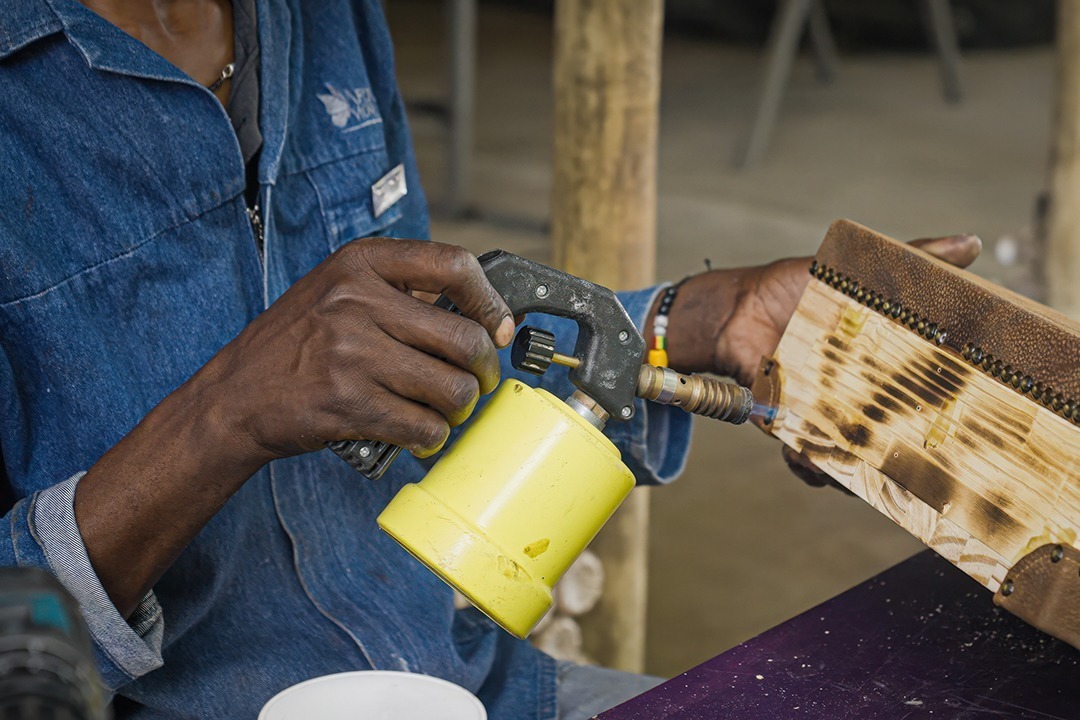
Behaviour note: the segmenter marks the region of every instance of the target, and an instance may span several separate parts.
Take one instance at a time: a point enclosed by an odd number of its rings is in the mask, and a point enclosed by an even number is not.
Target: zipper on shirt
[[[257,198],[252,204],[252,207],[247,209],[257,247],[258,255],[262,267],[263,295],[263,309],[269,307],[270,302],[269,269],[269,249],[267,239],[268,229],[265,222],[270,213],[272,190],[272,186],[261,186]]]
[[[263,224],[259,206],[257,204],[252,207],[247,207],[246,210],[257,246],[259,256],[262,261],[264,257],[264,251],[265,237]]]

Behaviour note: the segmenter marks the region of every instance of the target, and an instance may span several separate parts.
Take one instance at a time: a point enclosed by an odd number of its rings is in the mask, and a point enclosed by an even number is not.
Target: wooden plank
[[[1042,544],[1061,543],[1076,546],[1080,511],[1080,427],[975,368],[952,350],[935,345],[897,323],[816,279],[811,282],[777,350],[776,359],[783,372],[781,408],[770,430],[787,444],[808,454],[824,471],[994,591],[1019,558]]]
[[[555,20],[554,107],[555,122],[552,225],[555,263],[564,270],[614,289],[638,288],[654,282],[656,226],[656,166],[662,14],[662,0],[557,0]],[[648,492],[639,488],[627,499],[591,546],[603,562],[607,588],[595,609],[580,618],[586,654],[609,667],[638,672],[644,667],[648,524]]]
[[[818,467],[994,592],[995,602],[1033,625],[1080,648],[1080,324],[1064,315],[847,220],[832,225],[816,258],[811,279],[775,354],[761,365],[754,391],[760,401],[777,406],[775,415],[761,426],[810,458]]]

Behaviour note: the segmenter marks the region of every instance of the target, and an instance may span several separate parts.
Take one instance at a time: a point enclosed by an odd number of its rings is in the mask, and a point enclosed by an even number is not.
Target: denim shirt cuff
[[[30,527],[41,546],[51,571],[79,603],[95,643],[99,659],[103,661],[103,674],[107,685],[114,688],[163,665],[162,646],[164,623],[162,609],[152,590],[144,596],[129,619],[125,620],[110,599],[93,569],[75,519],[73,502],[76,486],[85,473],[79,473],[67,480],[42,491],[35,496],[30,513]]]
[[[676,407],[653,404],[637,398],[635,402],[635,418],[628,423],[614,422],[609,424],[606,434],[624,453],[623,460],[633,472],[639,484],[666,484],[677,478],[684,471],[689,452],[692,420],[691,415]],[[619,293],[619,297],[635,325],[643,332],[650,311],[659,296],[670,284],[663,285],[639,291]]]

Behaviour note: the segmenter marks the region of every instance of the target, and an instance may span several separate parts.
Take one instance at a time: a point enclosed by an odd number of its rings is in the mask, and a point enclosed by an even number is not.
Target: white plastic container
[[[481,702],[470,692],[445,680],[418,674],[388,671],[358,671],[318,677],[295,685],[277,694],[263,708],[257,720],[487,720],[487,714]]]

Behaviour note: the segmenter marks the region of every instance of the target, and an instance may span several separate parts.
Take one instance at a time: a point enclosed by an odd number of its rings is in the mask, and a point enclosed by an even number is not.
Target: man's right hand
[[[421,458],[440,450],[451,429],[468,418],[480,394],[491,392],[500,380],[496,346],[505,347],[513,338],[514,322],[508,307],[488,281],[475,257],[460,247],[421,241],[374,238],[355,241],[341,248],[296,283],[211,360],[192,380],[214,408],[226,434],[242,442],[240,450],[263,462],[322,448],[326,441],[365,438],[401,445]],[[456,315],[410,295],[411,290],[448,296],[463,314]]]
[[[444,443],[451,426],[461,423],[471,412],[480,393],[492,391],[500,378],[495,346],[511,342],[515,326],[507,305],[489,283],[476,258],[461,248],[434,243],[379,238],[352,242],[335,253],[302,278],[96,462],[76,486],[75,515],[89,557],[102,584],[121,613],[126,617],[196,534],[250,476],[269,460],[323,448],[325,441],[360,438],[381,440],[404,446],[420,457],[432,454]],[[410,295],[410,291],[447,294],[464,315],[455,315]]]

